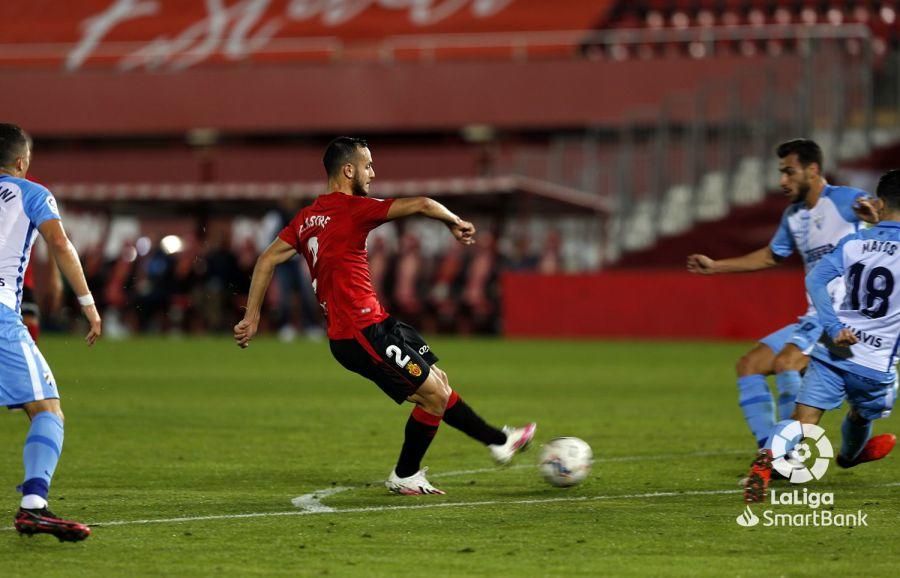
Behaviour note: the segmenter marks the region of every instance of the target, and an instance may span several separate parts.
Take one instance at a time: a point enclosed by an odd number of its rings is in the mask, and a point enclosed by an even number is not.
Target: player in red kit
[[[371,182],[375,176],[371,153],[363,139],[340,137],[328,144],[323,160],[331,193],[320,196],[312,205],[301,210],[258,259],[253,273],[245,317],[234,327],[234,337],[239,347],[246,348],[257,331],[261,306],[275,267],[300,252],[307,261],[318,300],[327,320],[327,330],[332,354],[344,367],[373,381],[398,404],[408,401],[416,405],[407,421],[404,441],[397,464],[386,482],[386,487],[394,493],[409,495],[445,493],[428,483],[421,462],[442,420],[486,445],[497,463],[506,464],[520,451],[527,447],[534,435],[536,424],[532,423],[520,428],[494,428],[478,416],[451,387],[447,375],[436,366],[438,358],[414,328],[391,317],[380,304],[371,283],[367,259],[366,240],[369,232],[385,222],[417,214],[444,222],[457,240],[466,246],[474,243],[475,227],[432,199],[422,197],[380,200],[367,197]]]

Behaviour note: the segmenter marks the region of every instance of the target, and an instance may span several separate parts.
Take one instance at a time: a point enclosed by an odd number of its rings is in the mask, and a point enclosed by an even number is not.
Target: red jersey
[[[26,287],[30,289],[34,288],[33,265],[29,264],[25,271],[23,283],[25,288]]]
[[[327,320],[327,334],[330,339],[351,339],[358,330],[386,319],[388,315],[378,300],[371,282],[366,246],[368,232],[387,221],[388,211],[394,200],[380,200],[334,192],[319,197],[312,205],[301,210],[279,234],[279,238],[290,245],[305,258],[311,274],[313,287]]]

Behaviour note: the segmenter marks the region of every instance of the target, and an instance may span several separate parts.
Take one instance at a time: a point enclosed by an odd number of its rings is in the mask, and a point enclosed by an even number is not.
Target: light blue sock
[[[39,495],[46,500],[51,480],[59,459],[63,443],[64,432],[62,420],[56,414],[45,411],[34,416],[26,439],[23,454],[25,470],[25,477],[21,489],[23,495]]]
[[[851,420],[848,414],[844,419],[841,427],[842,433],[842,441],[840,455],[848,461],[852,461],[856,459],[870,437],[872,432],[872,421],[858,422]]]
[[[738,378],[737,382],[739,391],[739,403],[749,427],[757,441],[759,447],[763,447],[774,424],[774,401],[764,376],[758,374]]]
[[[796,398],[802,385],[802,379],[799,371],[786,371],[781,373],[776,374],[775,380],[777,389],[779,393],[778,404],[778,415],[780,420],[785,420],[790,418],[793,412]]]

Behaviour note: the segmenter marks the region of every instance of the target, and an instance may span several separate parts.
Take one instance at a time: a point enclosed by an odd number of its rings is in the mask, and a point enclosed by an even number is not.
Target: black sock
[[[496,445],[506,443],[506,434],[488,424],[467,405],[454,391],[451,395],[450,400],[443,416],[444,422],[486,445]]]
[[[404,441],[395,471],[398,477],[404,478],[413,475],[421,469],[421,461],[437,432],[441,417],[430,415],[416,406],[406,424]]]

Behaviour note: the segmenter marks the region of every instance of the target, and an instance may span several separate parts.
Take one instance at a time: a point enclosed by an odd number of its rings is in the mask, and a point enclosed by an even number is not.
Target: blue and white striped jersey
[[[900,332],[900,222],[889,221],[848,236],[841,240],[835,251],[823,258],[806,279],[807,289],[819,314],[819,318],[828,336],[834,338],[844,326],[853,330],[859,342],[847,348],[838,348],[832,345],[818,344],[813,352],[813,356],[858,374],[886,381],[894,372]],[[834,279],[840,279],[846,290],[846,296],[836,311],[825,287]]]
[[[38,233],[37,228],[47,220],[60,218],[55,198],[47,188],[28,180],[0,174],[0,303],[18,313],[20,309],[25,270],[27,269],[33,242]]]
[[[769,245],[773,254],[784,259],[797,250],[803,260],[805,271],[809,272],[821,258],[830,253],[841,239],[847,235],[859,231],[861,221],[852,209],[858,198],[868,196],[865,191],[849,187],[826,185],[815,206],[808,209],[804,203],[794,203],[784,211],[780,225]],[[836,306],[842,302],[844,297],[843,285],[836,281],[830,288]],[[806,315],[815,315],[815,310],[811,301]]]

